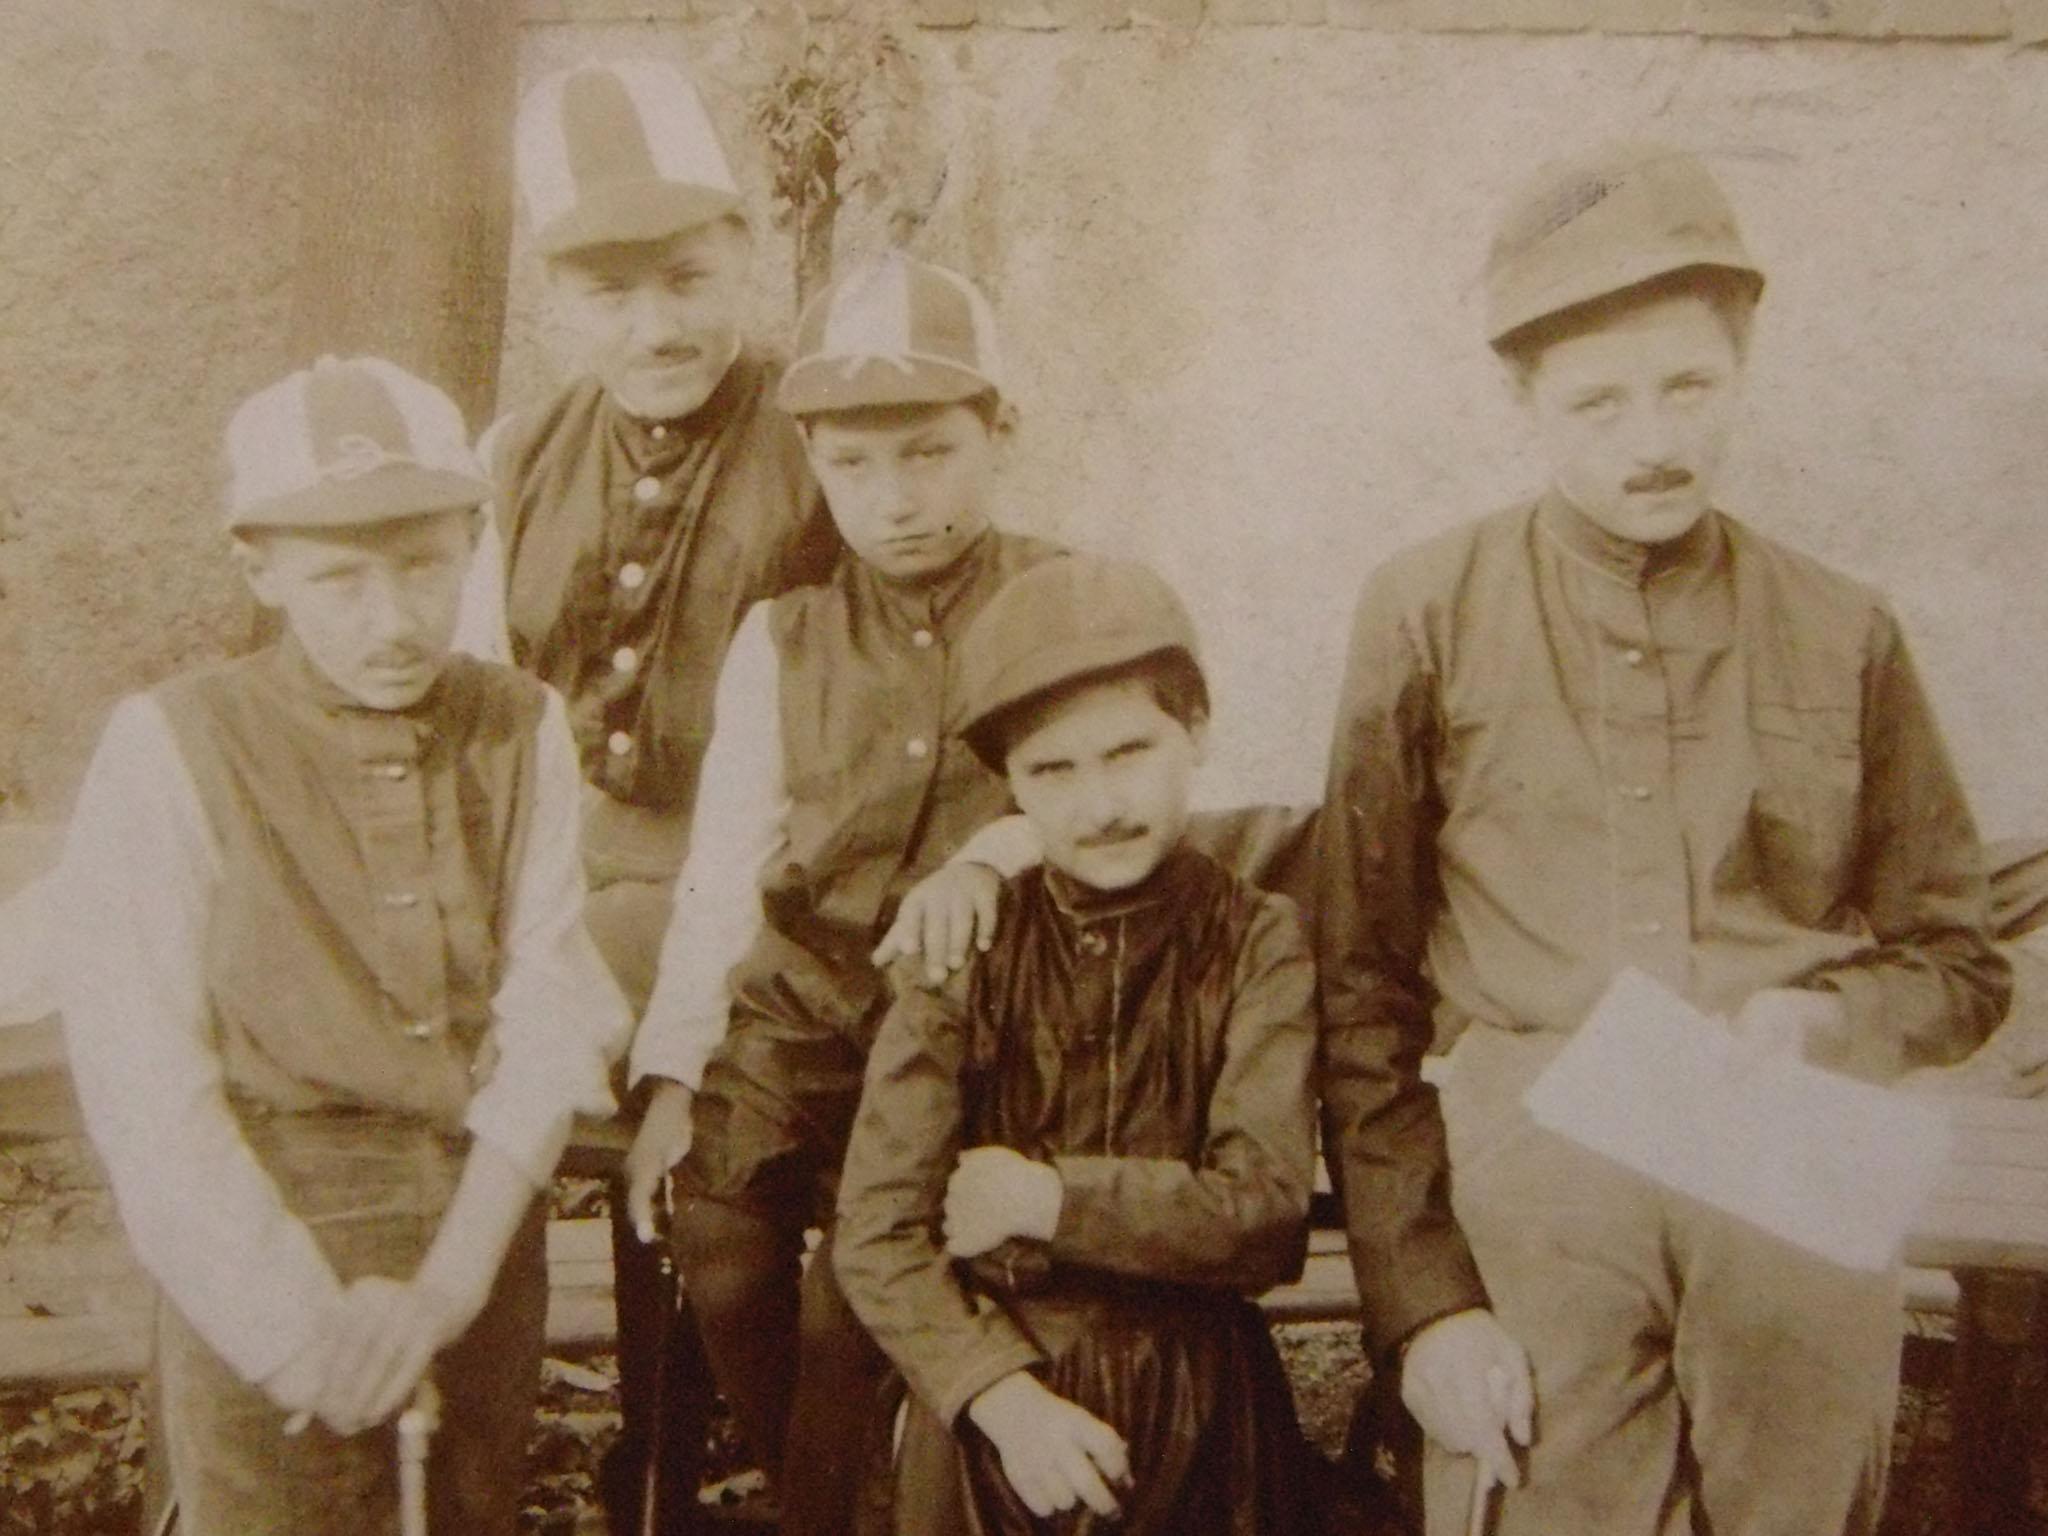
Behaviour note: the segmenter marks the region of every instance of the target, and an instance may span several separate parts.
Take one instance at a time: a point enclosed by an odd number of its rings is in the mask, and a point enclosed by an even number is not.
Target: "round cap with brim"
[[[895,254],[847,272],[814,298],[799,320],[794,355],[780,382],[777,399],[784,412],[799,415],[905,405],[946,404],[1002,390],[1002,364],[993,316],[987,301],[970,280],[948,269]]]
[[[1167,652],[1180,651],[1201,672],[1197,636],[1184,605],[1163,578],[1139,563],[1075,553],[1045,561],[1009,581],[974,620],[961,643],[959,661],[960,734],[980,753],[986,746],[976,738],[988,723],[1056,688]]]
[[[1716,268],[1744,275],[1761,291],[1765,279],[1742,241],[1732,206],[1710,172],[1693,155],[1654,144],[1621,144],[1553,165],[1539,174],[1510,208],[1491,247],[1485,273],[1488,340],[1496,346],[1534,322],[1674,273],[1695,268]]]
[[[695,85],[678,68],[648,59],[588,63],[544,78],[526,94],[517,122],[515,157],[520,189],[532,223],[535,248],[546,257],[594,247],[665,239],[740,210],[742,199]]]
[[[491,488],[473,456],[459,409],[444,393],[381,358],[323,359],[254,395],[237,410],[228,427],[225,445],[229,474],[225,522],[231,531],[256,528],[335,528],[389,522],[438,511],[478,506],[490,498]]]

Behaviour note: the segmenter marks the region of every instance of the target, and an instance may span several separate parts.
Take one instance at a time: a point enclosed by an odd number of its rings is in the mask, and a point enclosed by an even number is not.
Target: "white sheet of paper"
[[[1632,968],[1618,975],[1586,1023],[1525,1095],[1524,1104],[1541,1126],[1669,1187],[1756,1225],[1802,1249],[1849,1268],[1877,1271],[1893,1263],[1946,1158],[1949,1135],[1946,1117],[1924,1102],[1794,1061],[1739,1065],[1729,1029]]]

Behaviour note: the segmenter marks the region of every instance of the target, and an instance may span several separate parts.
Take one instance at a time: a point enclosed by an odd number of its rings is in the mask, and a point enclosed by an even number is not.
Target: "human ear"
[[[280,607],[276,587],[276,579],[267,548],[260,540],[237,535],[231,539],[230,553],[245,582],[259,603],[267,607]]]

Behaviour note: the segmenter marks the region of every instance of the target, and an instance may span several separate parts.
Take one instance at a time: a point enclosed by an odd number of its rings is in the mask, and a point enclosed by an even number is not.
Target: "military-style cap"
[[[359,526],[482,504],[492,492],[470,448],[461,412],[444,393],[386,360],[364,357],[343,360],[328,356],[251,396],[231,417],[224,441],[229,472],[225,522],[231,531],[259,527],[305,528]]]
[[[1180,651],[1202,675],[1194,624],[1177,595],[1161,577],[1140,563],[1074,553],[1041,562],[1006,583],[970,625],[959,650],[960,733],[986,761],[989,745],[981,740],[982,728],[999,715],[1064,684],[1169,652]],[[1000,773],[1002,762],[988,764]]]
[[[1741,240],[1733,209],[1717,182],[1700,161],[1683,152],[1656,145],[1632,143],[1607,146],[1582,157],[1555,163],[1538,174],[1508,211],[1493,242],[1485,272],[1488,339],[1495,345],[1520,328],[1565,310],[1681,270],[1712,266],[1744,275],[1760,290],[1765,279]]]
[[[897,254],[861,266],[836,279],[807,306],[798,324],[794,358],[781,379],[777,400],[783,410],[795,415],[883,406],[950,403],[1002,388],[1002,367],[995,323],[987,300],[969,279],[948,269]]]
[[[545,77],[531,88],[521,105],[515,132],[516,175],[533,228],[535,245],[543,255],[554,256],[593,246],[663,239],[722,217],[741,207],[737,187],[697,89],[682,71],[654,60],[633,59],[589,63]]]

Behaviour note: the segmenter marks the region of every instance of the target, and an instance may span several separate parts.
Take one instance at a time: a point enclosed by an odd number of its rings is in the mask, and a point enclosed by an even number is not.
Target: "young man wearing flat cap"
[[[1719,185],[1695,158],[1651,146],[1620,146],[1550,169],[1504,219],[1487,266],[1489,332],[1547,463],[1543,495],[1396,557],[1367,581],[1355,622],[1324,807],[1319,929],[1326,1143],[1345,1203],[1370,1342],[1401,1370],[1403,1397],[1430,1436],[1429,1529],[1462,1530],[1478,1462],[1502,1484],[1499,1536],[1869,1533],[1878,1519],[1897,1386],[1897,1276],[1840,1269],[1537,1129],[1520,1100],[1623,968],[1633,967],[1733,1026],[1745,1046],[1879,1082],[1966,1053],[2001,1017],[2009,978],[1986,939],[1987,895],[1970,814],[1892,613],[1879,595],[1763,537],[1715,504],[1762,280]],[[1431,1040],[1455,1039],[1441,1102],[1417,1074]]]
[[[688,834],[719,669],[742,616],[753,604],[827,570],[837,546],[792,423],[772,405],[780,366],[742,343],[753,243],[726,160],[692,81],[667,63],[629,59],[583,65],[542,79],[524,98],[516,129],[516,169],[534,246],[545,261],[552,320],[576,353],[577,375],[547,404],[498,423],[480,450],[495,486],[494,513],[465,604],[464,640],[481,654],[507,655],[565,696],[587,785],[583,833],[592,932],[636,1011],[645,1006]],[[607,1459],[603,1491],[616,1526],[635,1529],[658,1390],[668,1482],[692,1483],[705,1403],[693,1329],[663,1321],[675,1304],[654,1249],[633,1239],[619,1186],[612,1193],[625,1429]],[[658,1365],[664,1331],[674,1348]],[[692,1486],[675,1503],[694,1509]]]
[[[187,1536],[395,1532],[400,1521],[392,1419],[430,1368],[446,1405],[427,1484],[433,1529],[512,1536],[539,1382],[547,1290],[542,1199],[575,1112],[609,1109],[608,1060],[625,1046],[628,1010],[582,924],[577,767],[561,699],[517,670],[449,653],[459,596],[488,492],[453,402],[386,361],[326,359],[251,397],[229,424],[227,527],[250,588],[285,617],[283,638],[253,655],[182,675],[116,706],[84,782],[56,886],[63,957],[55,972],[79,1098],[136,1254],[161,1290],[156,1359],[169,1463]]]

